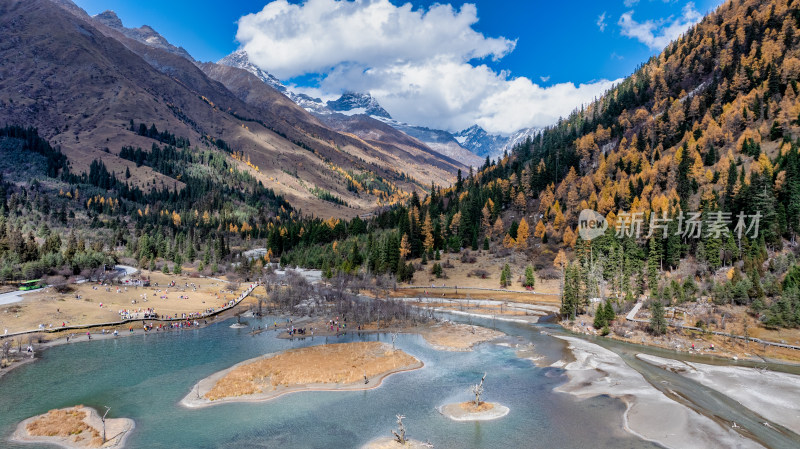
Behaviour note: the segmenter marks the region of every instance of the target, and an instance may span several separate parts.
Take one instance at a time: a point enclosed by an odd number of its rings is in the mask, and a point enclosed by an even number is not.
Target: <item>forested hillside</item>
[[[429,259],[439,251],[457,251],[463,247],[525,251],[539,270],[552,268],[541,262],[545,253],[565,272],[564,313],[573,315],[587,307],[590,299],[602,295],[616,298],[619,307],[646,293],[667,303],[685,301],[705,294],[718,303],[746,304],[770,326],[800,326],[800,295],[794,263],[795,238],[800,225],[800,124],[797,80],[800,76],[800,4],[796,1],[728,1],[605,95],[515,148],[513,153],[446,189],[434,189],[426,199],[413,198],[408,205],[381,217],[379,224],[397,229],[386,236],[400,248],[391,252],[364,241],[369,269],[400,271],[406,259]],[[604,235],[587,243],[578,234],[578,215],[589,208],[606,217],[609,226]],[[331,252],[320,259],[307,252],[302,254],[308,263],[327,266],[336,263]],[[631,232],[638,222],[641,233]],[[649,237],[652,218],[655,232]]]
[[[129,120],[185,137],[199,150],[219,148],[218,142],[241,158],[231,162],[283,196],[299,210],[322,217],[352,217],[407,198],[412,190],[422,191],[432,181],[449,185],[461,164],[433,153],[397,151],[331,130],[279,92],[240,69],[218,67],[207,74],[191,60],[174,51],[135,40],[99,19],[95,20],[68,0],[1,0],[0,5],[0,126],[36,127],[39,136],[62,149],[75,173],[89,170],[92,161],[102,159],[111,172],[130,172],[129,183],[146,191],[164,185],[180,189],[182,184],[143,165],[137,166],[117,157],[121,146],[150,147],[145,135],[129,131]],[[210,76],[215,73],[234,90]]]
[[[469,264],[468,248],[505,265],[507,254],[523,255],[531,273],[563,280],[563,314],[574,315],[588,309],[591,298],[608,297],[617,312],[646,297],[669,305],[704,298],[719,304],[742,304],[767,327],[800,326],[800,267],[796,263],[796,235],[800,225],[800,104],[797,84],[800,72],[800,1],[739,1],[727,2],[606,94],[518,146],[498,161],[487,161],[477,172],[460,174],[450,189],[432,185],[428,195],[409,194],[409,200],[365,220],[303,218],[255,175],[249,157],[218,139],[208,139],[202,147],[179,132],[129,120],[124,131],[149,145],[121,145],[118,157],[171,181],[174,185],[150,184],[147,189],[128,181],[129,172],[110,169],[98,158],[85,174],[72,170],[58,149],[53,149],[30,129],[6,128],[2,145],[50,157],[4,181],[3,277],[7,279],[77,272],[100,265],[102,257],[127,257],[141,266],[175,270],[187,263],[205,273],[233,267],[245,275],[268,261],[320,268],[329,276],[337,272],[390,273],[402,281],[448,275],[443,253],[457,253]],[[606,218],[609,227],[600,235],[584,241],[579,230],[579,214],[587,208]],[[399,191],[391,181],[377,177],[368,180],[341,170],[350,191]],[[265,259],[230,266],[232,253],[262,245],[269,251]],[[57,244],[51,233],[65,235],[86,225],[97,232],[79,234],[70,245]],[[308,189],[328,203],[340,200],[337,195],[312,185]],[[100,255],[89,262],[75,262],[76,254],[93,250]],[[524,286],[533,288],[534,276],[525,274]],[[512,282],[506,269],[498,285]]]
[[[93,160],[87,172],[72,172],[64,154],[39,136],[35,128],[0,127],[0,167],[6,175],[0,182],[0,280],[4,281],[53,276],[52,282],[60,282],[73,275],[89,275],[97,268],[123,260],[140,267],[180,272],[185,264],[205,274],[224,272],[231,268],[232,258],[244,250],[268,242],[273,251],[289,250],[299,243],[322,244],[365,231],[365,225],[356,217],[346,229],[342,220],[301,217],[287,201],[239,166],[234,155],[216,145],[212,149],[199,150],[185,137],[131,122],[130,129],[151,141],[150,148],[122,146],[118,154],[137,166],[144,166],[182,185],[181,190],[172,185],[143,189],[131,184],[129,172],[115,173],[100,159]],[[244,261],[236,266],[243,277],[263,267],[263,261]]]

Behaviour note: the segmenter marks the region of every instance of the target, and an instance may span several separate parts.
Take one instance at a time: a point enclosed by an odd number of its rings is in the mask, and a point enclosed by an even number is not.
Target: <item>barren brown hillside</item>
[[[110,169],[118,173],[130,169],[131,183],[147,189],[152,186],[181,187],[180,182],[116,157],[123,144],[148,149],[152,142],[129,131],[129,122],[153,124],[178,136],[188,137],[193,146],[204,147],[221,138],[251,164],[248,168],[255,177],[300,208],[321,215],[350,216],[401,198],[402,194],[432,183],[449,183],[460,164],[434,157],[375,145],[328,129],[276,91],[255,90],[257,99],[246,103],[222,84],[209,78],[193,62],[159,48],[146,46],[88,17],[73,7],[68,11],[47,0],[18,1],[2,0],[0,8],[0,122],[38,127],[40,134],[63,149],[75,171],[83,171],[93,159],[102,159]],[[329,191],[349,204],[342,206],[318,199],[320,191]],[[375,191],[368,180],[378,180],[384,191]],[[360,188],[353,189],[352,179],[358,180]]]

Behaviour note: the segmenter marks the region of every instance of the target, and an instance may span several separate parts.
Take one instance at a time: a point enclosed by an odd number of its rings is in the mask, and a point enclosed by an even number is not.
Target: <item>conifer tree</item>
[[[534,270],[532,265],[528,265],[526,268],[525,275],[525,281],[523,285],[525,287],[529,288],[533,288],[535,285],[535,281]]]
[[[653,290],[658,284],[660,264],[662,258],[660,241],[654,236],[648,240],[648,253],[647,266],[648,284]]]
[[[527,248],[527,241],[530,234],[529,226],[525,218],[522,218],[517,228],[516,233],[516,244],[517,248],[521,250]]]
[[[667,330],[667,324],[664,311],[664,306],[659,300],[655,300],[651,305],[650,331],[656,335],[663,335]]]
[[[503,267],[501,271],[500,282],[501,287],[505,288],[509,286],[511,282],[511,272],[510,267],[508,263],[506,263]]]

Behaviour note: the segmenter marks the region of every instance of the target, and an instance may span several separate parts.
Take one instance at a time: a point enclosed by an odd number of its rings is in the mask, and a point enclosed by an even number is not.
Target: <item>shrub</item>
[[[471,271],[468,274],[468,276],[473,276],[478,277],[482,279],[487,279],[489,272],[483,269],[476,269]]]
[[[461,263],[475,263],[477,262],[477,258],[468,250],[462,253],[460,259]]]

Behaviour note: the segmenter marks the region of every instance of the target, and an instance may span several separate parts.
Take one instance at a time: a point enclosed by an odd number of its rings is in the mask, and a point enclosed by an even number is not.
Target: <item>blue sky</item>
[[[672,38],[722,3],[718,0],[673,1],[667,0],[561,1],[452,1],[452,10],[436,9],[431,1],[411,1],[411,8],[399,8],[404,2],[384,0],[383,8],[367,8],[369,0],[359,0],[357,4],[334,0],[290,1],[294,8],[271,4],[269,13],[260,11],[270,2],[263,0],[238,0],[224,3],[210,0],[138,0],[74,0],[91,15],[113,9],[128,28],[148,24],[174,44],[185,47],[197,60],[214,62],[244,44],[254,62],[300,89],[320,96],[335,95],[344,90],[370,91],[396,119],[455,130],[473,121],[494,132],[507,133],[519,126],[543,126],[561,114],[603,92],[611,81],[625,77]],[[374,29],[356,30],[370,45],[365,47],[346,31],[365,22],[364,17],[390,17],[400,17],[408,30],[409,49],[383,35],[373,35]],[[303,32],[292,30],[274,31],[276,24],[305,23],[315,25]],[[302,42],[311,40],[316,45],[319,41],[342,41],[316,55],[317,45],[303,47]],[[324,19],[345,10],[350,22]],[[323,59],[319,66],[292,53],[293,48],[310,59]],[[467,98],[462,93],[475,84],[482,90]],[[498,110],[512,103],[521,97],[526,103],[509,106],[511,114]],[[423,40],[431,25],[446,31],[432,32],[430,41]],[[448,79],[448,86],[438,85],[436,79]],[[441,93],[451,84],[461,87]],[[463,42],[448,45],[469,33]],[[241,17],[249,14],[250,19],[237,24]],[[464,24],[473,15],[477,22]],[[524,107],[535,102],[537,107]]]

